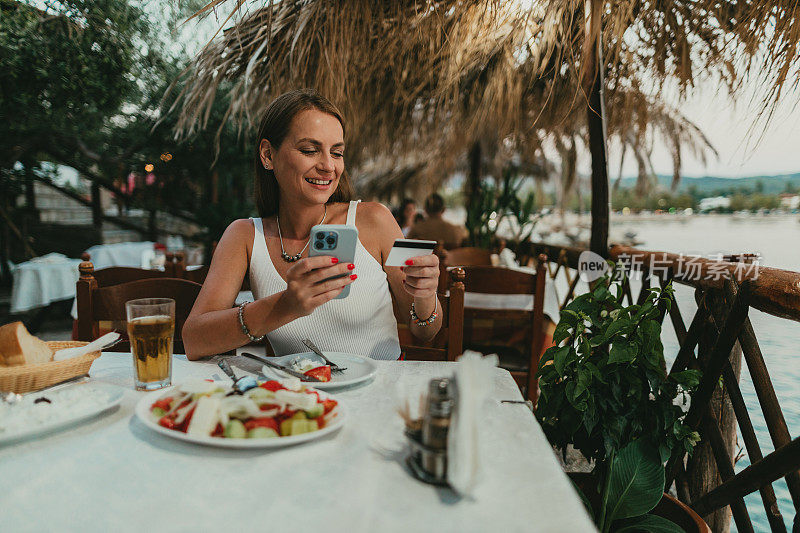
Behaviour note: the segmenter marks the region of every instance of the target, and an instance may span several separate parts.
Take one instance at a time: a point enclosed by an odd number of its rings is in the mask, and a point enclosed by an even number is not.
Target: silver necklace
[[[311,236],[309,234],[309,239],[301,251],[294,255],[290,255],[285,251],[283,242],[279,220],[279,216],[276,214],[276,219],[279,238],[281,249],[281,256],[284,261],[289,262],[295,262],[301,259],[302,254],[309,245],[311,240]],[[324,206],[324,211],[322,219],[319,224],[323,224],[326,217],[327,211],[327,203]]]

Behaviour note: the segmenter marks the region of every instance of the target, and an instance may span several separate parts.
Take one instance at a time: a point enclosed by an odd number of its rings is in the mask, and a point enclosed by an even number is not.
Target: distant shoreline
[[[747,214],[731,213],[695,213],[691,214],[671,213],[667,213],[657,214],[653,213],[643,214],[631,214],[625,215],[621,213],[610,213],[610,219],[612,222],[625,221],[648,221],[652,220],[665,221],[667,220],[674,221],[686,220],[696,218],[728,218],[745,221],[752,220],[752,221],[759,220],[792,219],[800,221],[800,214],[796,213],[785,213],[765,214],[751,213]]]

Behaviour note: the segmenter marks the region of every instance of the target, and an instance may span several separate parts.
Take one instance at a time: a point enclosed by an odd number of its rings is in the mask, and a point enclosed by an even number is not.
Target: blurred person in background
[[[426,218],[414,225],[408,235],[408,238],[430,240],[435,240],[446,249],[452,249],[461,246],[462,241],[467,237],[467,231],[465,227],[449,223],[442,218],[445,210],[444,201],[441,195],[435,193],[426,198],[425,205]]]
[[[394,213],[396,220],[402,231],[404,237],[407,237],[417,218],[417,208],[416,203],[413,199],[405,198]]]

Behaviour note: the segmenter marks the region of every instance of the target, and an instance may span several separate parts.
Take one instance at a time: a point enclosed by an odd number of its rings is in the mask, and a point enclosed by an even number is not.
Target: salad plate
[[[243,402],[256,401],[250,390],[239,396],[231,394],[231,382],[196,380],[194,384],[187,383],[146,394],[136,405],[135,414],[146,427],[162,435],[179,440],[196,444],[235,449],[276,448],[289,446],[321,438],[340,429],[344,423],[345,413],[340,403],[334,400],[335,407],[321,415],[323,402],[333,400],[330,395],[303,385],[305,390],[295,393],[313,397],[314,407],[319,407],[318,420],[324,420],[322,428],[312,430],[304,425],[312,423],[316,429],[320,423],[309,419],[310,415],[295,405],[285,404],[286,408],[290,407],[301,414],[296,424],[304,426],[299,432],[287,430],[285,435],[281,436],[266,427],[274,428],[283,434],[285,428],[283,424],[284,414],[275,414],[273,423],[266,419],[276,410],[264,410],[264,405],[280,400],[261,398],[260,393],[257,401],[262,403],[260,413],[258,402],[254,407],[258,416],[239,414],[221,415],[217,407],[214,415],[198,414],[204,396],[216,398],[215,402]],[[162,416],[170,406],[170,398],[176,398],[178,403],[191,403],[192,399],[197,400],[195,408],[189,405],[189,415],[186,425],[170,428],[165,426],[163,419],[169,416]],[[209,420],[208,428],[216,428],[212,433],[191,430],[195,416]],[[207,391],[181,397],[182,390],[194,390],[199,382]],[[240,427],[241,434],[234,435],[226,425],[235,421]],[[255,427],[266,434],[248,435]],[[291,427],[293,420],[285,420]],[[263,381],[257,389],[266,386]],[[177,413],[181,410],[169,409]],[[268,384],[277,383],[269,380]],[[173,403],[171,407],[178,407]]]
[[[355,385],[371,379],[377,373],[377,363],[370,358],[360,355],[342,352],[323,351],[326,357],[339,366],[346,368],[343,372],[331,372],[329,382],[313,383],[314,387],[321,390],[330,390]],[[321,357],[310,351],[269,358],[279,365],[297,370],[302,372],[301,366],[304,361],[320,365],[326,365]],[[267,377],[287,377],[284,373],[270,367],[264,366],[262,370]]]
[[[29,393],[18,403],[11,405],[0,402],[0,446],[48,433],[66,429],[95,417],[118,406],[124,395],[124,389],[90,382],[83,382],[56,390]]]

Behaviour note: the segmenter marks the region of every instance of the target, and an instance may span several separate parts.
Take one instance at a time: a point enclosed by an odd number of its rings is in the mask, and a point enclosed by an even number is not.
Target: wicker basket
[[[88,373],[93,361],[102,355],[98,350],[76,358],[59,361],[53,361],[30,365],[24,365],[5,367],[0,367],[0,391],[9,391],[22,394],[28,392],[36,391],[76,376]],[[50,341],[46,343],[54,352],[61,349],[84,346],[88,342],[74,341]]]

